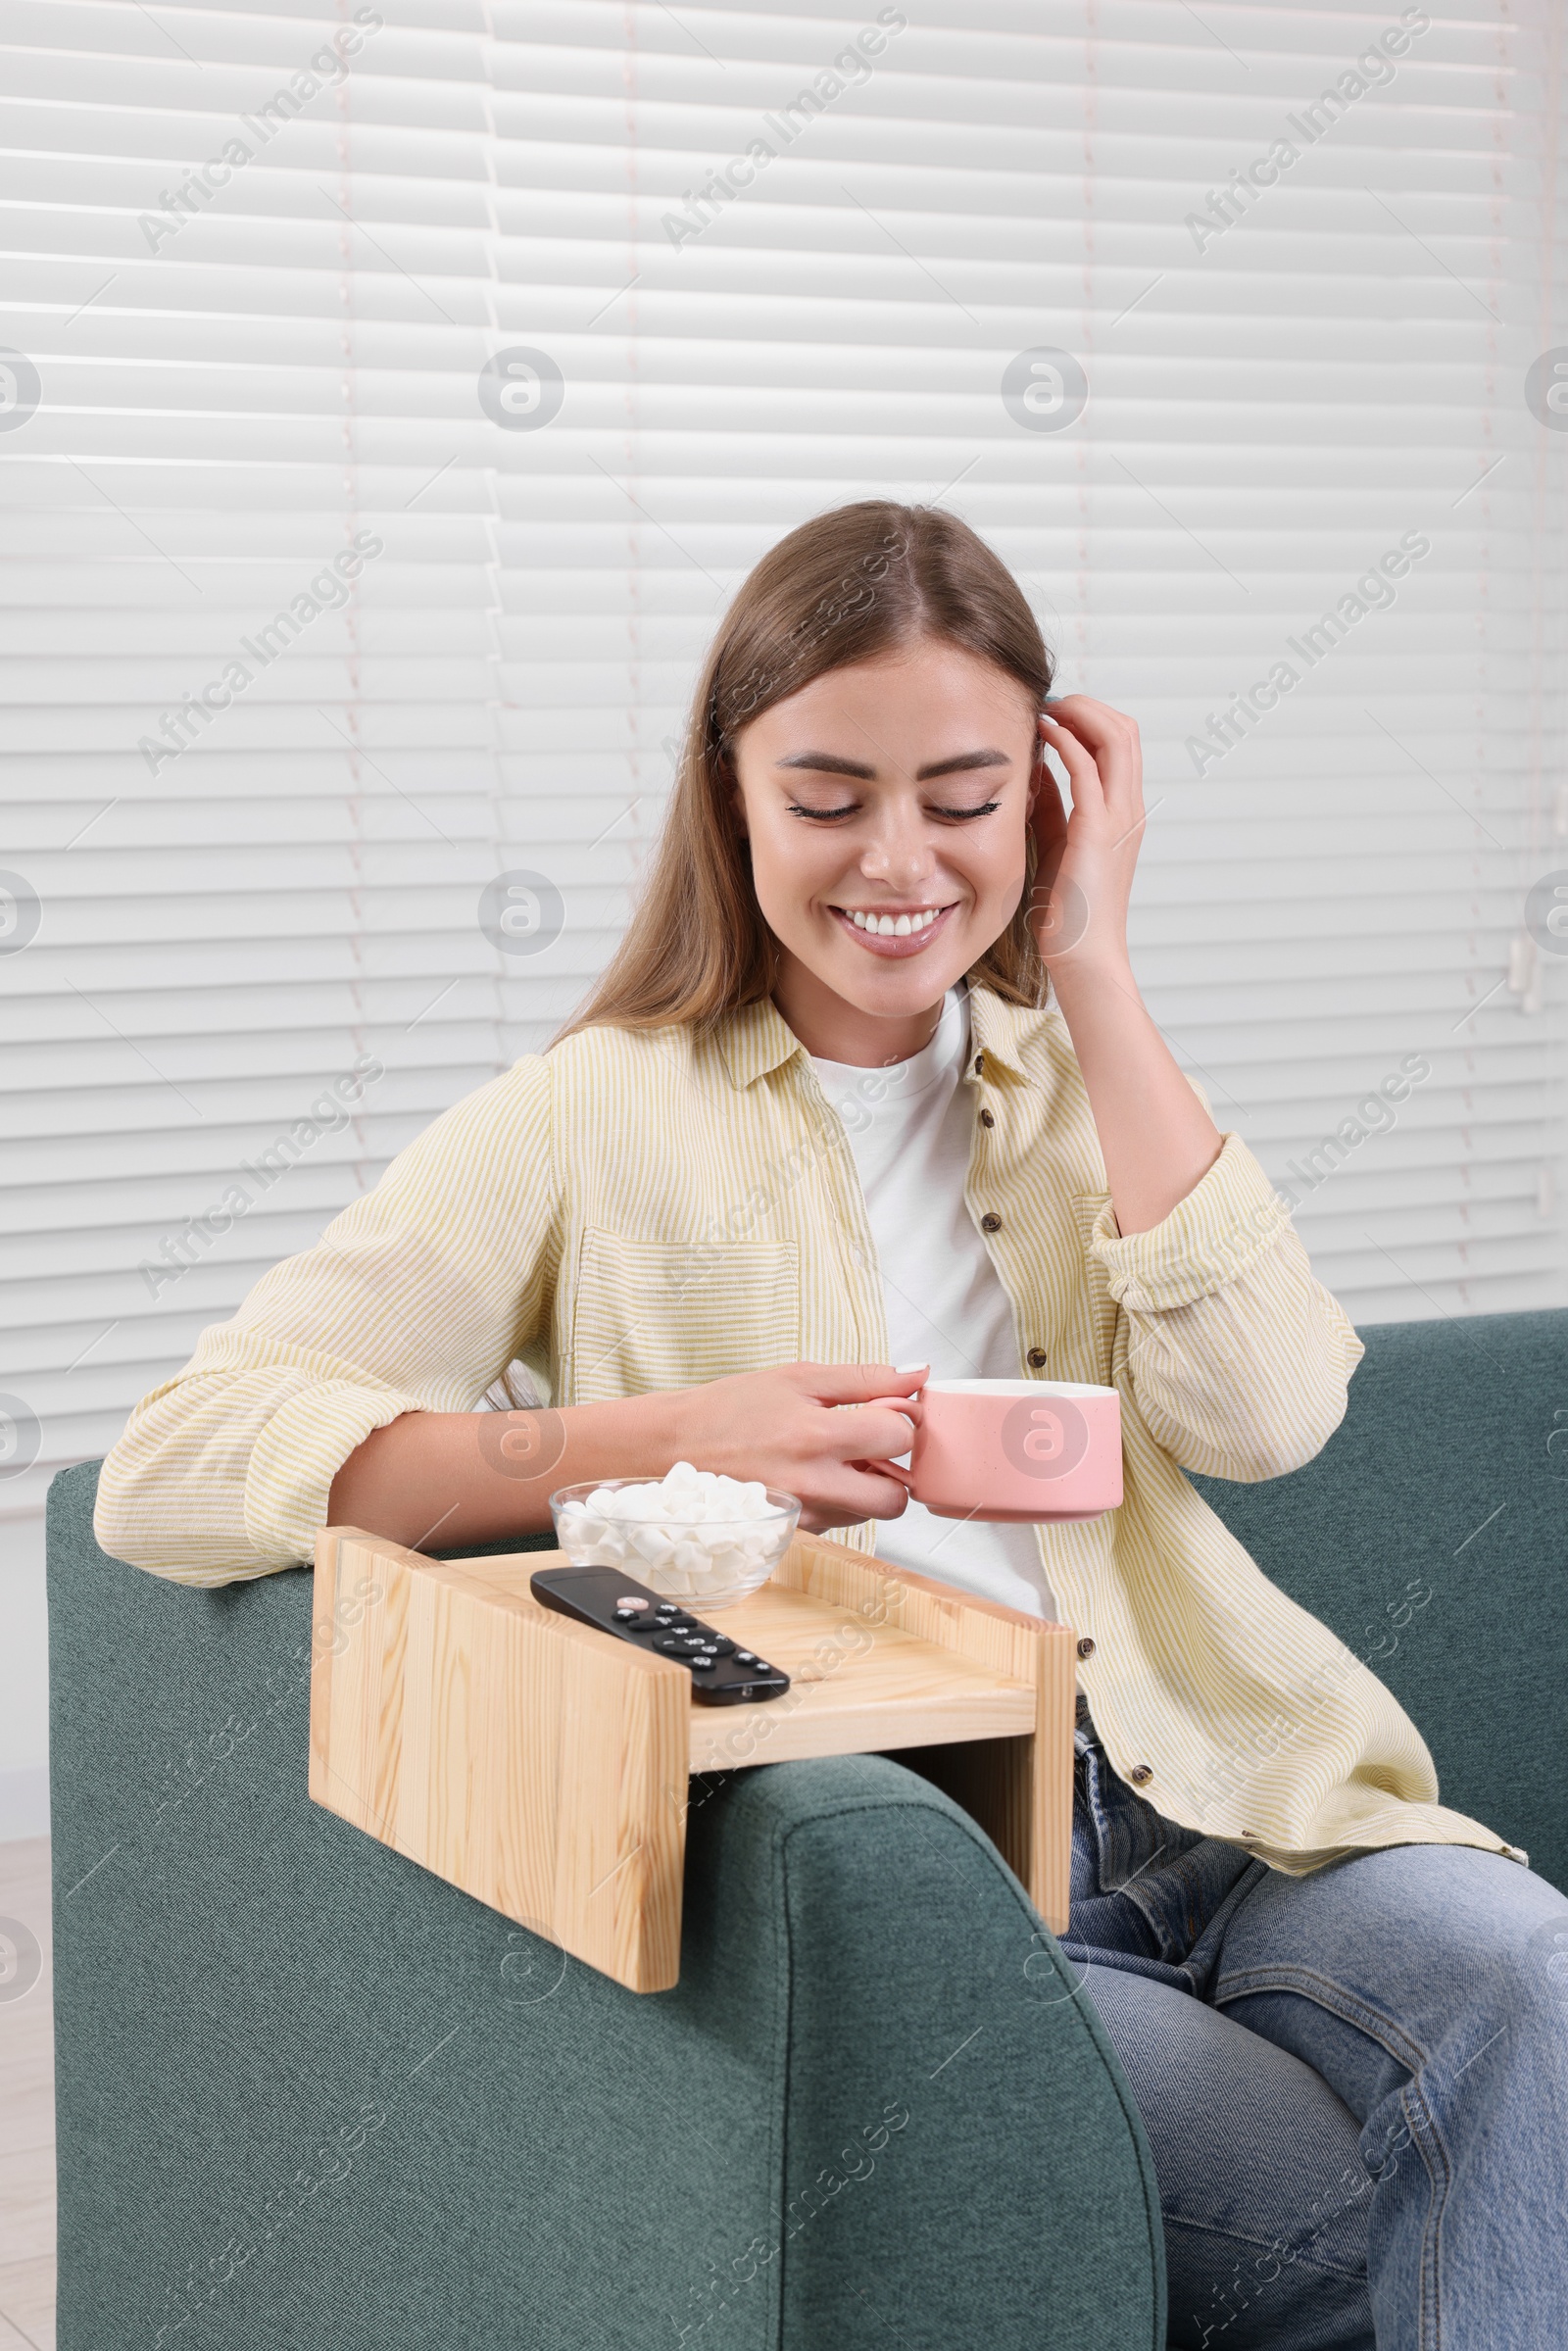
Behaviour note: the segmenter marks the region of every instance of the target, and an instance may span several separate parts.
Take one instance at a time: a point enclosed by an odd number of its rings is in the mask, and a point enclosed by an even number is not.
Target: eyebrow
[[[875,771],[872,766],[834,754],[807,752],[782,758],[774,765],[789,769],[807,769],[863,780],[874,780]],[[923,765],[916,772],[916,780],[925,781],[956,773],[1004,766],[1011,763],[1006,754],[996,748],[986,748]]]

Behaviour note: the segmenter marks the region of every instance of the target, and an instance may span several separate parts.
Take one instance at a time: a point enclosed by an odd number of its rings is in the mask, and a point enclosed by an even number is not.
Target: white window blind
[[[1318,1270],[1361,1321],[1560,1302],[1563,990],[1557,941],[1527,894],[1568,859],[1562,731],[1563,482],[1562,13],[1545,0],[1455,10],[906,0],[900,9],[380,0],[374,9],[12,0],[5,21],[5,288],[0,389],[7,703],[0,918],[7,1300],[0,1382],[16,1431],[0,1509],[35,1513],[53,1467],[97,1452],[266,1267],[309,1242],[441,1108],[548,1037],[609,955],[660,815],[692,671],[726,598],[762,550],[808,514],[869,493],[945,502],[977,524],[1026,583],[1071,688],[1131,710],[1145,729],[1152,815],[1133,917],[1136,967],[1173,1049],[1298,1207]]]

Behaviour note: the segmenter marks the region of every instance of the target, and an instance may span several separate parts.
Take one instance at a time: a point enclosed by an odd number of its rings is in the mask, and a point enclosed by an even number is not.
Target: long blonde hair
[[[734,738],[751,719],[829,671],[900,649],[921,636],[952,644],[995,663],[1025,686],[1039,708],[1051,692],[1054,662],[1026,600],[1007,568],[965,522],[943,510],[873,500],[844,506],[802,524],[765,555],[743,583],[718,629],[697,686],[675,783],[652,870],[620,947],[585,1001],[552,1043],[597,1023],[648,1030],[682,1023],[709,1030],[725,1014],[772,994],[778,946],[758,906],[746,845],[732,807]],[[1027,919],[1036,863],[1029,837],[1024,894],[1008,926],[972,967],[969,976],[1014,1004],[1035,1007],[1047,1001],[1048,977]]]

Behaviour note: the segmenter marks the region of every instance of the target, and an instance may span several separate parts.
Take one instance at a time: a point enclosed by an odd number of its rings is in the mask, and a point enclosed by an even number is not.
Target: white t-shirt
[[[964,1200],[976,1108],[959,1080],[970,1052],[967,993],[961,982],[949,992],[935,1036],[917,1055],[888,1068],[862,1068],[812,1058],[822,1090],[843,1120],[861,1181],[883,1283],[891,1362],[930,1365],[932,1378],[1024,1377],[1010,1303]],[[942,1519],[911,1498],[901,1518],[877,1523],[877,1552],[889,1560],[1030,1614],[1057,1618],[1034,1527]]]

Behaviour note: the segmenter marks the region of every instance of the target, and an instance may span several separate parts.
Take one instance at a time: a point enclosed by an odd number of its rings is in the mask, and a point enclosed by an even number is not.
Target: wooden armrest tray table
[[[819,1537],[798,1535],[770,1582],[721,1614],[724,1632],[785,1669],[792,1686],[779,1699],[723,1706],[694,1704],[688,1668],[543,1608],[528,1588],[538,1569],[569,1564],[558,1550],[442,1562],[351,1527],[324,1531],[316,1549],[309,1789],[317,1803],[637,1992],[667,1989],[677,1983],[688,1787],[690,1775],[824,1755],[890,1751],[949,1791],[988,1833],[1054,1933],[1065,1931],[1068,1909],[1076,1648],[1071,1627],[1022,1615]]]

